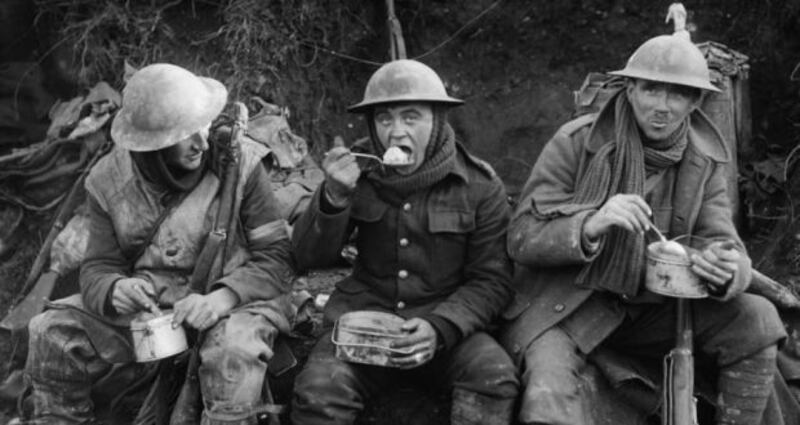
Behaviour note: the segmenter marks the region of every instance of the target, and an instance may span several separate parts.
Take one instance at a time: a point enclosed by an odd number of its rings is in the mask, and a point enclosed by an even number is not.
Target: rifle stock
[[[676,345],[665,358],[664,376],[662,425],[697,425],[696,402],[694,395],[694,366],[692,342],[693,338],[692,319],[688,299],[676,298],[677,308]]]
[[[208,285],[214,281],[221,275],[228,252],[227,248],[234,238],[232,234],[236,217],[232,212],[236,210],[234,207],[236,187],[238,183],[239,169],[240,139],[244,136],[248,120],[248,110],[242,102],[235,102],[235,120],[232,130],[220,196],[220,202],[214,228],[208,238],[193,272],[191,283],[194,291],[204,292]],[[200,363],[199,350],[204,340],[205,332],[200,332],[196,341],[190,352],[185,378],[170,418],[170,425],[191,425],[199,423],[202,410],[202,402],[198,372]],[[211,254],[211,261],[201,260],[207,257],[206,252]]]
[[[85,200],[85,193],[84,182],[89,172],[96,162],[109,150],[105,147],[101,147],[78,177],[59,207],[49,231],[31,267],[24,283],[7,314],[0,323],[0,328],[13,332],[27,326],[31,318],[42,311],[51,294],[58,276],[58,270],[50,270],[42,275],[42,271],[50,256],[52,246],[58,235],[64,228],[72,217],[75,211]]]

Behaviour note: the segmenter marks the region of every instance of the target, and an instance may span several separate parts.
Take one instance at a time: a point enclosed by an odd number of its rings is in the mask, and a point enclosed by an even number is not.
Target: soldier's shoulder
[[[459,144],[459,150],[461,153],[466,167],[471,170],[477,171],[478,174],[490,180],[498,179],[498,177],[493,167],[486,161],[476,156],[468,151],[464,147]]]
[[[597,113],[591,113],[589,114],[582,115],[569,121],[561,126],[557,132],[559,134],[566,136],[571,136],[583,129],[591,126],[595,121],[598,115]]]

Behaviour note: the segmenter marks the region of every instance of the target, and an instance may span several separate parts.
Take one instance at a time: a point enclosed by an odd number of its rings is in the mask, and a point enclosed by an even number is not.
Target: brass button
[[[397,309],[404,309],[406,305],[403,301],[399,301],[396,305]]]
[[[405,247],[409,245],[409,242],[407,238],[402,238],[399,240],[399,244],[401,247]]]
[[[403,208],[404,211],[410,211],[411,209],[411,204],[409,203],[405,203],[402,208]]]
[[[398,277],[402,279],[404,279],[408,277],[408,272],[405,270],[400,270],[398,273]]]
[[[564,311],[565,307],[565,305],[560,303],[554,306],[554,310],[557,312],[561,312]]]

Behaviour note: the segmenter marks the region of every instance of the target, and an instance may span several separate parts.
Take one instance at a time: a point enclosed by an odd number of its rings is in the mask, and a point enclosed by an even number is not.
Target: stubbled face
[[[209,133],[209,127],[206,127],[186,138],[176,144],[168,147],[164,155],[165,161],[167,165],[189,171],[195,170],[201,166],[204,153],[209,147],[207,140]]]
[[[655,141],[665,140],[678,129],[685,118],[699,106],[701,95],[700,89],[680,85],[639,79],[628,82],[626,93],[633,110],[638,126],[649,139]]]
[[[398,173],[406,175],[411,174],[417,170],[425,161],[426,149],[429,143],[433,127],[433,110],[430,104],[424,103],[405,103],[386,106],[377,106],[374,111],[374,123],[377,136],[385,149],[395,145],[408,154],[411,160],[409,164],[394,168]]]

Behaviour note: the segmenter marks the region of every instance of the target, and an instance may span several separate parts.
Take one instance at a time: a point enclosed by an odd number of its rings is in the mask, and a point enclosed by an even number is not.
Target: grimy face
[[[207,140],[209,133],[209,127],[204,128],[188,137],[167,148],[164,156],[167,165],[189,171],[195,170],[201,166],[204,153],[209,147]]]
[[[685,118],[699,106],[701,95],[700,89],[674,84],[638,79],[629,82],[626,91],[627,97],[631,105],[638,125],[647,138],[654,141],[665,140],[678,129]]]
[[[414,102],[414,103],[391,104],[384,106],[377,106],[374,110],[374,124],[377,136],[384,148],[396,146],[408,154],[412,161],[407,165],[395,168],[398,173],[407,175],[413,173],[424,163],[426,155],[426,149],[430,141],[433,125],[433,111],[431,105],[427,103]]]

